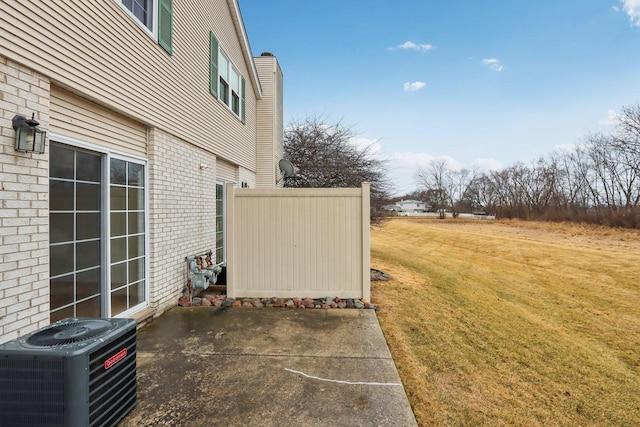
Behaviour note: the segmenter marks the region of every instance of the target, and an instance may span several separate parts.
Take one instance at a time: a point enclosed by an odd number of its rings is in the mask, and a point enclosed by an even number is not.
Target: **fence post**
[[[225,185],[226,205],[225,203],[226,233],[227,270],[226,285],[227,296],[230,298],[235,298],[235,288],[234,284],[235,276],[235,223],[234,219],[235,203],[235,183],[226,183]]]
[[[362,190],[362,253],[362,299],[369,302],[371,297],[370,282],[371,273],[370,275],[370,183],[365,182],[361,184]]]

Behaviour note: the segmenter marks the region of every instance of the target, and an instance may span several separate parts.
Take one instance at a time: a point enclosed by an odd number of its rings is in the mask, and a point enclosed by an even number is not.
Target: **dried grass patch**
[[[373,284],[373,301],[380,305],[379,318],[419,423],[426,425],[640,425],[640,352],[640,253],[625,246],[640,247],[637,235],[619,232],[562,225],[516,222],[409,220],[399,218],[390,221],[372,232],[372,265],[393,274],[394,280]]]

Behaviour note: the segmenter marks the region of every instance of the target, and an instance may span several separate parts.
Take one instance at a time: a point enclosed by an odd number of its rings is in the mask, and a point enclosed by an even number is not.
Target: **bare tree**
[[[423,168],[419,168],[415,176],[415,179],[420,188],[431,193],[435,198],[435,209],[440,213],[440,217],[444,219],[444,209],[451,209],[453,217],[457,217],[461,210],[470,210],[471,208],[469,189],[475,173],[467,169],[462,169],[458,170],[453,168],[446,159],[433,159]]]
[[[388,160],[380,157],[374,153],[372,145],[362,147],[355,145],[354,140],[357,135],[353,128],[345,125],[341,122],[330,122],[323,117],[316,116],[293,122],[284,130],[284,157],[297,167],[297,175],[286,182],[286,187],[311,188],[334,188],[359,187],[362,182],[369,182],[371,186],[371,203],[372,221],[379,219],[382,213],[382,206],[389,197],[392,187],[387,175]]]
[[[637,105],[623,107],[620,114],[616,115],[616,131],[613,140],[616,145],[623,151],[627,151],[640,157],[640,104],[636,104]]]
[[[415,179],[419,187],[427,191],[430,191],[434,198],[435,206],[431,206],[440,214],[440,218],[444,218],[449,198],[445,188],[449,179],[450,170],[446,159],[432,159],[425,168],[419,168],[415,176]]]
[[[472,209],[472,205],[469,192],[471,184],[477,172],[474,170],[463,168],[458,170],[453,170],[450,175],[450,182],[448,188],[449,199],[454,217],[457,217],[460,212],[470,212]]]
[[[575,184],[579,195],[578,201],[583,209],[587,210],[591,209],[595,211],[602,205],[597,177],[588,152],[585,146],[578,146],[569,156],[567,169],[571,169]]]
[[[481,211],[490,214],[495,214],[497,206],[499,202],[499,196],[495,186],[490,176],[486,173],[476,173],[469,184],[466,195],[470,202],[472,211]]]

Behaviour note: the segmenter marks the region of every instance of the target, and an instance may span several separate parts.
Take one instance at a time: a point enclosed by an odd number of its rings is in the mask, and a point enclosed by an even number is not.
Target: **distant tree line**
[[[527,165],[519,162],[501,170],[486,172],[464,169],[456,170],[445,160],[433,160],[425,167],[418,170],[416,180],[420,190],[410,196],[427,202],[428,207],[433,211],[450,210],[455,217],[459,212],[483,212],[505,218],[577,221],[640,229],[640,105],[623,108],[616,118],[611,133],[590,133],[573,149],[554,152]]]

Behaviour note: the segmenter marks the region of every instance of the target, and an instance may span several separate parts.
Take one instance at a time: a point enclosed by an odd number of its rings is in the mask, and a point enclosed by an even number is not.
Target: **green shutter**
[[[209,87],[210,93],[216,97],[218,97],[218,78],[219,80],[218,71],[218,41],[213,33],[214,32],[210,32],[210,76]]]
[[[244,125],[246,122],[246,103],[245,90],[245,86],[246,86],[244,77],[241,77],[241,120]]]
[[[171,56],[172,52],[172,0],[159,0],[158,23],[158,42]]]

